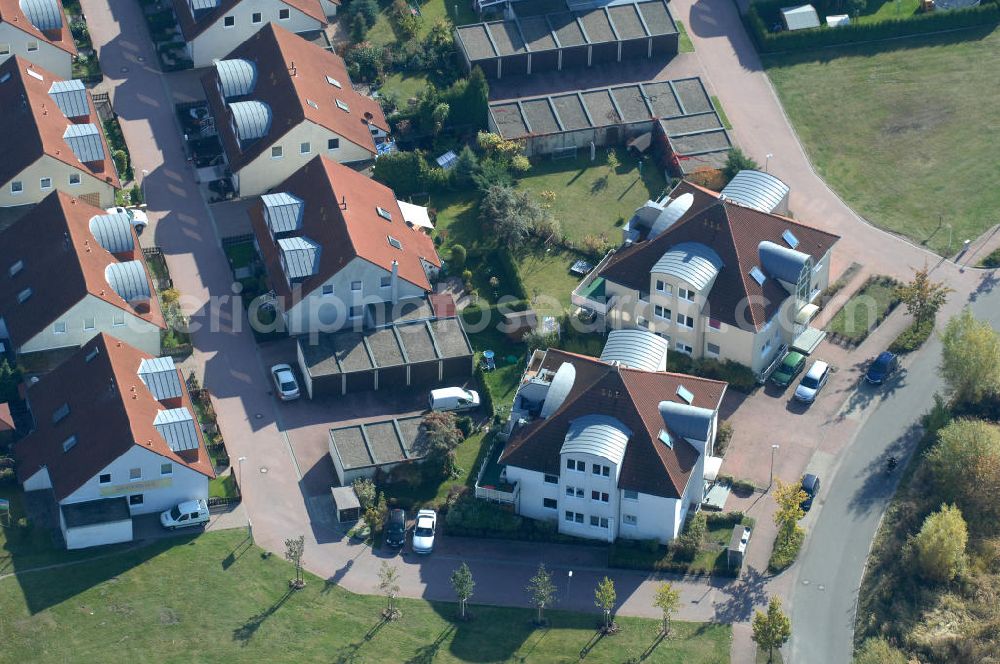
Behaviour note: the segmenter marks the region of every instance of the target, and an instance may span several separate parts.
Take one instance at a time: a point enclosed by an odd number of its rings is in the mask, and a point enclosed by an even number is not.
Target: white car
[[[283,401],[291,401],[299,398],[301,394],[299,387],[291,366],[287,364],[278,364],[271,367],[271,375],[279,398]]]
[[[170,509],[161,513],[160,518],[161,525],[165,528],[173,530],[177,528],[200,525],[208,522],[210,517],[206,499],[182,502]]]
[[[431,410],[440,411],[446,411],[453,410],[457,411],[474,409],[479,407],[480,403],[480,396],[475,390],[469,390],[459,387],[449,387],[432,390],[429,395],[428,403]]]
[[[432,552],[434,543],[434,538],[436,526],[436,511],[429,509],[422,509],[418,511],[413,534],[412,547],[414,552],[420,554],[428,554]]]
[[[806,403],[814,403],[818,393],[826,383],[830,372],[830,368],[827,362],[817,360],[812,365],[796,389],[794,395],[795,400]]]
[[[117,213],[122,214],[126,214],[129,218],[133,226],[136,230],[137,234],[141,234],[148,224],[148,217],[145,211],[140,208],[126,208],[118,206],[118,207],[107,208],[106,212],[113,214]]]

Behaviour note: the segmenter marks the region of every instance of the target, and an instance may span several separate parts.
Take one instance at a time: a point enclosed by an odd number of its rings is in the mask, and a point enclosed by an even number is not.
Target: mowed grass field
[[[818,172],[853,208],[869,221],[944,254],[956,254],[965,239],[973,239],[1000,221],[1000,188],[996,184],[1000,169],[1000,30],[981,28],[949,34],[785,56],[764,57],[764,65],[793,124]],[[953,231],[949,247],[949,224]]]
[[[406,600],[399,602],[403,618],[384,625],[379,616],[385,601],[380,597],[354,595],[307,574],[307,588],[291,594],[286,585],[294,570],[278,556],[262,557],[261,550],[244,541],[244,531],[226,531],[163,541],[89,562],[0,580],[0,660],[7,662],[384,662],[577,662],[582,648],[592,646],[585,661],[596,663],[620,662],[639,657],[656,642],[657,620],[622,618],[623,633],[604,639],[596,639],[597,611],[585,614],[548,611],[552,629],[533,629],[530,610],[472,606],[473,622],[457,622],[456,604]],[[729,661],[730,627],[725,625],[675,623],[676,636],[655,646],[643,661],[680,664],[717,664]]]

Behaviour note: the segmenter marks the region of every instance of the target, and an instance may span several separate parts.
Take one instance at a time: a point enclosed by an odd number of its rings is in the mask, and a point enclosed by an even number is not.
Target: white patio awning
[[[810,303],[803,306],[796,315],[795,320],[796,324],[806,324],[813,319],[819,310],[818,306]]]
[[[704,463],[704,480],[708,482],[714,482],[718,477],[723,460],[721,457],[707,456]]]
[[[401,201],[397,201],[405,221],[413,226],[430,229],[434,228],[429,217],[428,208],[408,203]]]

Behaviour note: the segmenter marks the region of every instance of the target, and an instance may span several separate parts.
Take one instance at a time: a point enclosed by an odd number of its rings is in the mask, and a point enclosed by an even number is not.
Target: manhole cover
[[[265,474],[268,472],[268,468],[263,466],[259,468],[259,472],[263,474]]]
[[[808,580],[803,580],[802,583],[804,585],[809,585],[810,583],[810,581]]]
[[[127,73],[129,72],[129,68],[126,66],[124,66],[120,68],[121,73]]]

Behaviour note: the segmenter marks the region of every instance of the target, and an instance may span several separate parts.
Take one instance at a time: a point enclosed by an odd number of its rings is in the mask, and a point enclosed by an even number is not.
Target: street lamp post
[[[777,444],[772,444],[771,449],[770,475],[768,490],[770,490],[773,485],[773,478],[774,460],[775,452],[781,447]]]
[[[773,154],[769,153],[767,155],[766,153],[765,168],[765,173],[769,172],[768,171],[769,165],[769,161],[773,156]]]
[[[568,573],[567,592],[567,601],[568,601],[570,593],[571,584],[573,575],[573,571],[569,569]]]

